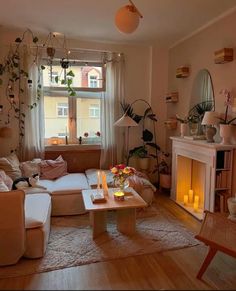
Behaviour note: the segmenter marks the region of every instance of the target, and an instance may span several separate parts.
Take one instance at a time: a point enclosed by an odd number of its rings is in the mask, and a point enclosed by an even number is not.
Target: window
[[[49,82],[52,84],[56,84],[54,85],[58,84],[56,82],[56,77],[58,77],[58,72],[54,72],[56,71],[52,72],[51,75],[49,72]]]
[[[67,117],[68,115],[68,103],[58,103],[57,106],[57,116],[60,117]]]
[[[89,117],[94,118],[99,118],[100,116],[100,108],[99,104],[91,104],[89,108]]]
[[[69,72],[71,69],[75,76],[73,77],[68,76],[73,80],[72,87],[76,92],[76,96],[68,96],[67,87],[59,82],[55,84],[48,78],[43,77],[44,83],[44,105],[45,127],[45,141],[55,136],[63,138],[67,135],[70,142],[77,143],[80,136],[82,139],[82,144],[101,143],[100,132],[100,99],[105,88],[105,84],[103,80],[104,70],[102,63],[89,63],[85,65],[84,64],[75,62],[72,66],[65,71]],[[53,76],[64,79],[65,72],[56,61],[52,66]],[[48,76],[50,68],[46,66],[46,69],[42,72]]]
[[[89,83],[91,88],[97,88],[98,87],[98,83],[97,76],[94,76],[93,75],[89,76],[90,80],[89,78]]]

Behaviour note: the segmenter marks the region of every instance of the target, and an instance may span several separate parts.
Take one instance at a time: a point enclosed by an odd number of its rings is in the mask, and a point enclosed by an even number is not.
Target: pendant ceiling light
[[[115,16],[115,23],[117,27],[119,30],[120,31],[124,33],[131,33],[135,31],[139,24],[139,19],[143,17],[134,4],[131,0],[128,1],[132,4],[130,5],[126,5],[120,8],[117,12]]]

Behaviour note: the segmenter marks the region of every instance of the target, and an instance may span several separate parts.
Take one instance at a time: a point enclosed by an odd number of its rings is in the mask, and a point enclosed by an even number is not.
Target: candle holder
[[[115,192],[114,193],[114,199],[117,201],[124,201],[125,194],[123,193],[125,192],[119,191]]]

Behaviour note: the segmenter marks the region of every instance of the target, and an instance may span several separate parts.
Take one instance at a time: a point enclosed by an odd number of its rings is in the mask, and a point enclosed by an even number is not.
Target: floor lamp
[[[122,127],[126,127],[126,165],[128,165],[129,151],[129,128],[132,127],[138,126],[138,122],[137,124],[131,117],[130,118],[126,112],[121,118],[114,123],[114,126]]]

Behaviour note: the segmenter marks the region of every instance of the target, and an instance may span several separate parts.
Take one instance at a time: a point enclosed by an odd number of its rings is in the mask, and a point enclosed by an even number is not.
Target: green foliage
[[[204,101],[202,102],[197,104],[192,108],[190,109],[189,114],[189,118],[196,121],[201,121],[203,117],[205,112],[208,111],[212,111],[212,110],[214,106],[214,102],[212,101]]]
[[[29,82],[29,73],[24,68],[23,61],[21,55],[21,48],[23,45],[26,33],[29,33],[31,37],[31,40],[35,45],[38,41],[38,37],[34,36],[31,30],[27,29],[21,36],[16,38],[14,46],[11,46],[8,53],[5,57],[3,63],[0,64],[0,75],[5,78],[0,78],[0,85],[5,87],[5,96],[9,104],[9,108],[5,115],[6,118],[5,123],[6,125],[10,123],[12,117],[13,117],[19,120],[19,136],[21,137],[19,143],[19,148],[21,148],[22,138],[24,137],[25,129],[25,118],[28,110],[30,110],[36,107],[38,103],[34,102],[33,104],[26,104],[22,101],[22,97],[25,92],[25,87],[33,81]],[[37,93],[37,101],[39,101],[41,96],[40,90]],[[37,57],[37,53],[35,54],[33,62],[36,63]],[[37,84],[39,90],[40,88],[40,79],[38,79]],[[28,39],[27,44],[28,46]]]
[[[58,83],[59,83],[60,81],[61,85],[65,85],[69,96],[73,97],[76,96],[76,92],[72,86],[73,80],[72,78],[76,77],[75,76],[75,75],[71,69],[70,71],[66,73],[66,78],[62,79],[60,79],[57,75],[55,78],[55,82]]]

